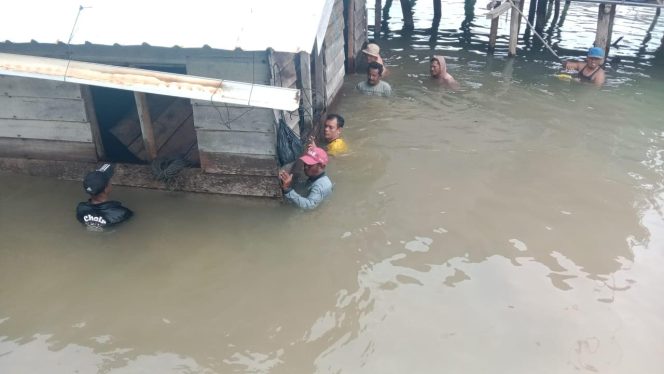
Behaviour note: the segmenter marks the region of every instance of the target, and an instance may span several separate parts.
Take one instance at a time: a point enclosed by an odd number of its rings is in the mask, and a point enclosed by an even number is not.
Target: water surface
[[[346,138],[352,152],[332,160],[328,173],[337,186],[330,200],[315,212],[305,213],[285,206],[204,195],[158,192],[117,187],[113,194],[138,213],[129,224],[104,234],[85,232],[74,219],[75,204],[84,197],[79,183],[24,176],[0,176],[0,372],[7,373],[542,373],[658,373],[664,371],[664,300],[661,296],[664,275],[664,149],[662,67],[651,41],[640,58],[634,58],[637,44],[626,41],[625,58],[608,69],[609,83],[601,90],[555,80],[556,60],[525,45],[520,57],[511,61],[500,51],[488,58],[482,49],[487,32],[481,3],[476,5],[470,44],[460,40],[463,3],[444,4],[441,31],[450,32],[432,47],[447,56],[451,71],[464,88],[454,93],[432,84],[427,77],[427,58],[433,51],[425,32],[401,34],[397,1],[389,25],[392,33],[380,43],[392,71],[393,98],[363,98],[353,88],[362,75],[347,76],[337,108],[347,119]],[[593,42],[579,17],[596,10],[572,4],[559,43],[575,53]],[[621,12],[614,33],[640,33],[647,10]],[[416,2],[416,30],[430,25],[429,1]],[[653,31],[652,41],[661,40],[662,24]],[[578,34],[566,35],[575,24]]]

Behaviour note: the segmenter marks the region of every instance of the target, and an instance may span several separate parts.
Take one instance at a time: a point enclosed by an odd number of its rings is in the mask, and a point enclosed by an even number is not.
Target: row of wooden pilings
[[[527,17],[529,23],[534,26],[534,31],[528,26],[524,33],[524,39],[528,39],[531,32],[542,34],[545,26],[553,13],[552,25],[556,24],[561,27],[570,4],[570,0],[564,0],[564,5],[561,12],[561,0],[513,0],[510,12],[510,32],[508,52],[510,56],[516,56],[518,37],[520,31],[522,18],[519,14],[523,12],[525,1],[529,1],[529,9]],[[616,4],[599,4],[596,34],[594,46],[604,48],[607,55],[611,44],[611,36],[616,10]],[[412,30],[414,26],[411,0],[400,0],[405,30]],[[381,27],[383,4],[382,0],[375,0],[375,14],[374,35],[380,35]],[[489,38],[489,52],[493,51],[496,45],[498,26],[498,16],[492,19]],[[442,13],[442,0],[433,0],[434,15],[433,13],[432,31],[438,27]],[[502,6],[507,10],[504,3],[510,0],[494,0],[491,4],[494,10]],[[385,5],[387,10],[392,4],[392,0],[386,0]]]

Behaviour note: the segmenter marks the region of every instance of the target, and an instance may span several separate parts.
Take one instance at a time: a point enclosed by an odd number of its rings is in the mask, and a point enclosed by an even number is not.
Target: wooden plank
[[[33,159],[75,161],[96,161],[97,159],[94,144],[90,142],[77,142],[33,139],[8,138],[0,138],[0,157],[7,157]]]
[[[332,103],[340,89],[343,83],[344,73],[343,65],[333,79],[328,82],[328,86],[327,90],[328,94],[327,103],[328,105]]]
[[[193,147],[197,147],[196,133],[193,124],[193,117],[191,116],[185,122],[178,126],[169,138],[164,140],[158,151],[159,157],[185,157],[189,150]]]
[[[508,53],[509,56],[516,56],[516,51],[521,20],[521,16],[515,7],[512,7],[510,15],[510,31]],[[516,5],[518,6],[520,11],[523,8],[524,0],[514,0]]]
[[[492,18],[490,29],[489,44],[488,48],[489,52],[494,52],[497,39],[498,22],[499,20],[497,17],[509,8],[511,7],[511,2],[510,4],[509,0],[501,4],[499,0],[496,3],[496,7],[491,10],[490,12],[495,10],[506,5],[507,7],[499,13]],[[486,18],[490,18],[488,14]],[[437,1],[439,0],[434,0]]]
[[[355,0],[351,0],[348,2],[346,16],[347,20],[346,37],[347,42],[346,49],[346,53],[348,57],[346,67],[348,73],[354,72],[356,68],[355,65],[355,55],[354,50],[355,32],[356,28],[354,26],[355,23],[354,18],[355,13],[356,1]],[[377,0],[378,3],[381,0]]]
[[[101,132],[98,121],[95,108],[94,107],[94,100],[89,86],[85,85],[79,85],[79,91],[84,104],[85,113],[88,120],[93,142],[94,143],[98,160],[102,160],[106,158],[105,150],[102,139]]]
[[[246,107],[244,106],[217,106],[203,105],[194,103],[194,124],[196,129],[205,130],[230,131],[264,132],[271,133],[275,133],[275,120],[272,111],[268,109]],[[234,121],[229,122],[229,119]]]
[[[65,73],[69,82],[133,91],[203,100],[211,100],[221,102],[295,111],[299,105],[299,90],[243,82],[239,82],[150,70],[48,58],[12,54],[0,53],[0,74],[30,77],[60,81]]]
[[[255,83],[269,85],[269,67],[266,61],[266,56],[257,55],[255,59],[232,60],[230,59],[217,59],[213,60],[205,59],[192,59],[187,62],[187,72],[192,75],[213,78],[238,81],[251,83]],[[263,51],[262,55],[266,55]]]
[[[301,108],[303,108],[302,121],[303,127],[299,128],[302,134],[307,134],[311,131],[313,123],[313,107],[312,88],[311,65],[311,56],[305,52],[300,52],[299,56],[298,81],[298,88],[302,89],[301,100]]]
[[[163,156],[161,149],[173,135],[182,126],[188,126],[191,130],[191,136],[195,139],[192,110],[189,100],[182,99],[178,99],[171,102],[171,105],[164,109],[153,122],[153,132],[157,157]],[[150,156],[145,147],[141,136],[133,140],[128,146],[129,151],[136,155],[139,159],[146,160],[151,160]]]
[[[88,122],[83,103],[80,99],[33,98],[0,96],[0,118],[40,120],[66,121],[77,122]]]
[[[200,151],[204,152],[227,153],[263,155],[268,155],[272,156],[276,155],[276,135],[272,133],[243,132],[227,131],[219,131],[203,130],[197,129],[197,137]]]
[[[343,35],[343,31],[344,27],[343,23],[339,22],[338,27],[332,27],[328,28],[326,35],[324,39],[326,44],[327,45],[336,41],[340,39],[343,41],[344,40]]]
[[[610,48],[612,32],[616,10],[616,4],[600,4],[599,6],[598,13],[597,28],[594,46],[602,48],[605,52],[605,56],[608,56],[609,48]]]
[[[13,97],[54,98],[77,99],[81,99],[81,93],[77,84],[53,81],[29,78],[0,75],[0,95]]]
[[[497,0],[496,5],[496,6],[487,12],[486,17],[488,19],[495,19],[510,9],[511,9],[511,2],[507,1],[501,4],[501,2]]]
[[[64,122],[50,121],[28,120],[0,119],[0,137],[51,140],[82,142],[92,142],[92,135],[89,124],[85,122]]]
[[[327,102],[326,89],[325,69],[324,62],[324,45],[323,49],[320,53],[316,50],[313,55],[314,61],[312,95],[313,93],[315,112],[315,118],[319,118],[316,115],[321,113]]]
[[[327,81],[326,83],[328,87],[329,88],[332,82],[340,81],[339,80],[339,76],[341,76],[341,80],[343,80],[344,73],[343,64],[336,64],[335,68],[332,67],[334,66],[329,66],[326,73],[327,73]]]
[[[278,173],[278,165],[276,157],[272,156],[241,155],[226,153],[200,152],[200,161],[201,167],[205,172],[210,173],[245,175],[276,176]]]
[[[256,197],[278,198],[282,196],[278,178],[274,176],[263,176],[229,175],[205,173],[202,169],[196,168],[183,169],[171,183],[167,184],[154,178],[150,165],[116,164],[113,180],[114,185],[175,191],[197,192]],[[96,167],[96,162],[86,162],[47,160],[34,160],[0,157],[0,170],[4,173],[10,173],[34,175],[57,178],[66,180],[81,181],[85,174]]]
[[[380,0],[375,0],[374,13],[374,38],[376,39],[380,38],[381,30],[381,24],[382,16],[381,18],[382,5],[382,1]],[[351,2],[354,4],[354,1]]]
[[[146,94],[141,92],[134,92],[135,99],[142,137],[145,149],[146,149],[150,160],[156,159],[157,155],[157,148],[154,131],[153,123],[150,114],[149,107],[147,101]]]

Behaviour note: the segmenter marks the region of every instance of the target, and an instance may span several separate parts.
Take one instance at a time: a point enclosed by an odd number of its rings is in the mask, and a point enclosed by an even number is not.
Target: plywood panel
[[[155,143],[158,156],[164,156],[160,150],[181,126],[189,126],[193,132],[192,113],[190,102],[184,99],[179,99],[171,102],[171,105],[158,115],[157,119],[153,119],[153,127]],[[142,137],[137,137],[128,146],[128,150],[144,161],[149,159],[147,154]],[[193,133],[190,135],[193,137]]]
[[[230,174],[239,175],[251,175],[274,176],[278,175],[278,165],[276,157],[272,156],[242,155],[223,153],[200,152],[200,159],[201,167],[205,172],[212,173]]]
[[[276,155],[276,135],[272,133],[244,132],[230,131],[220,131],[200,130],[197,131],[199,150],[204,152],[223,153],[249,154],[260,155],[268,155],[272,156]]]
[[[266,132],[275,133],[275,123],[273,111],[269,109],[259,108],[254,108],[243,106],[217,106],[194,104],[194,124],[197,129],[207,130],[230,131]]]
[[[87,118],[82,100],[72,99],[34,98],[0,96],[0,118],[40,120],[66,121],[77,122],[87,122]]]
[[[266,53],[256,53],[256,59],[216,59],[212,60],[208,59],[192,59],[187,62],[187,72],[191,75],[236,81],[269,85],[269,70]]]
[[[83,122],[66,122],[50,121],[28,120],[0,119],[0,137],[15,138],[21,138],[68,141],[83,142],[92,142],[92,134],[89,123]]]
[[[81,96],[78,84],[69,83],[46,80],[30,78],[19,77],[0,75],[0,96],[23,97],[58,98],[80,99]]]
[[[7,157],[48,160],[81,161],[97,161],[94,144],[90,142],[77,142],[46,140],[11,138],[0,137],[0,157]]]

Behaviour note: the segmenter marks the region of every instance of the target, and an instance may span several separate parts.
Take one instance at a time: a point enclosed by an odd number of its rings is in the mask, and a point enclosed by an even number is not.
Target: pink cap
[[[327,165],[328,161],[328,156],[326,152],[322,149],[317,147],[310,147],[303,156],[299,157],[305,164],[310,165],[318,164],[319,163],[323,165]]]

